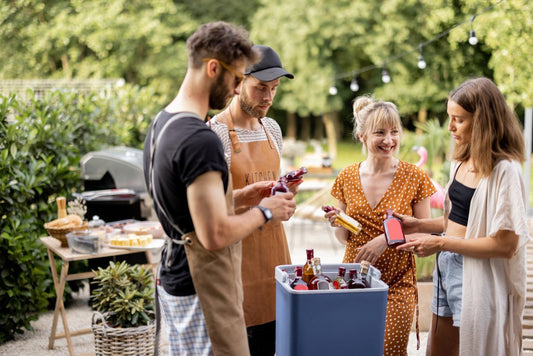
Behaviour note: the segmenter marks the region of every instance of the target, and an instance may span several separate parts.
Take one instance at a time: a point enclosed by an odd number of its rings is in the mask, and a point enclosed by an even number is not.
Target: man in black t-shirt
[[[144,165],[145,179],[153,200],[156,213],[169,239],[162,253],[157,289],[169,332],[170,350],[171,355],[221,354],[248,355],[246,331],[242,309],[242,284],[240,274],[240,240],[270,221],[289,220],[296,207],[292,192],[267,198],[269,182],[261,182],[231,193],[222,145],[217,136],[202,122],[209,109],[222,109],[238,90],[246,65],[257,62],[259,54],[253,50],[246,30],[223,22],[204,24],[186,41],[189,57],[187,73],[176,97],[154,120],[147,135],[144,150]],[[242,214],[232,216],[232,207],[227,202],[237,205],[255,206]]]

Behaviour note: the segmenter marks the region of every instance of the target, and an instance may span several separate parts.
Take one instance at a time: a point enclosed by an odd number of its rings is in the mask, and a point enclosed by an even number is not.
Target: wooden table
[[[137,249],[133,250],[127,249],[118,249],[106,247],[102,248],[98,254],[83,254],[73,253],[69,247],[61,247],[60,241],[52,237],[41,237],[40,241],[46,246],[56,294],[56,302],[52,326],[49,341],[49,349],[53,349],[55,340],[61,338],[66,338],[70,355],[74,355],[71,337],[74,336],[86,334],[91,332],[91,328],[74,331],[69,330],[65,309],[63,302],[63,295],[66,282],[71,281],[92,278],[96,275],[92,271],[87,272],[68,274],[69,264],[72,261],[86,260],[103,257],[108,257],[131,254],[145,251],[147,260],[150,265],[154,266],[152,255],[148,249]],[[54,258],[54,254],[61,258],[62,262],[62,266],[59,279]],[[65,333],[56,333],[58,317],[61,316]]]

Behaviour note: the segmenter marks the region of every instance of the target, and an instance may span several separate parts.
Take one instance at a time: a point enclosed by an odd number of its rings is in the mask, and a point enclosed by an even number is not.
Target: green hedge
[[[81,190],[83,183],[79,173],[79,160],[85,153],[119,145],[141,148],[148,125],[160,104],[147,89],[126,86],[115,92],[81,94],[69,91],[56,91],[48,93],[42,98],[36,99],[32,91],[27,92],[25,98],[13,96],[0,96],[0,257],[0,343],[13,339],[15,334],[31,329],[31,322],[49,307],[49,301],[54,299],[53,285],[45,249],[38,238],[46,234],[42,224],[55,218],[57,213],[55,199],[58,195],[70,197],[73,192]]]

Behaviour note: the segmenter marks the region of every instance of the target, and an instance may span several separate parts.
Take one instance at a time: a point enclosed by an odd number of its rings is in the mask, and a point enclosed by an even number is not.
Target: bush
[[[0,199],[0,253],[3,257],[0,262],[0,343],[13,339],[15,334],[31,329],[30,322],[37,319],[39,314],[46,310],[55,295],[45,248],[39,241],[39,237],[47,234],[42,224],[57,217],[55,201],[56,196],[70,197],[72,193],[82,189],[79,162],[84,153],[116,145],[125,145],[142,148],[145,133],[156,110],[157,103],[148,91],[131,87],[124,87],[121,91],[106,94],[96,93],[82,94],[70,91],[54,91],[47,94],[42,99],[36,98],[32,91],[28,91],[26,99],[13,96],[0,96]],[[70,290],[67,286],[64,298],[68,299]]]

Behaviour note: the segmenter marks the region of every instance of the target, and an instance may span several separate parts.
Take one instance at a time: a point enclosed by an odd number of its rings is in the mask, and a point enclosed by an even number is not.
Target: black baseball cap
[[[281,61],[277,53],[271,48],[267,46],[261,45],[254,45],[253,48],[258,51],[262,54],[262,58],[259,62],[248,68],[246,70],[244,74],[247,75],[251,75],[259,80],[267,82],[274,80],[282,76],[284,76],[290,79],[294,79],[294,75],[288,72],[284,69],[282,67]]]

